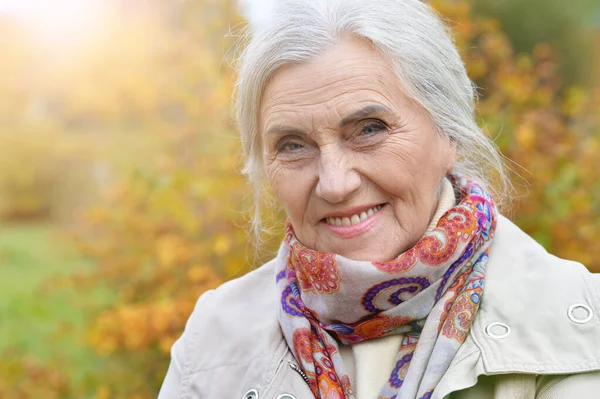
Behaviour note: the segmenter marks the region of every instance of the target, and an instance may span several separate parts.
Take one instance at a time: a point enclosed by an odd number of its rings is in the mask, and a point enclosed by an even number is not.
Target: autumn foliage
[[[280,238],[269,237],[257,261],[247,233],[251,190],[240,174],[241,163],[239,141],[231,116],[230,101],[235,75],[230,66],[231,55],[227,53],[240,20],[234,3],[214,0],[189,0],[177,5],[158,2],[134,19],[116,16],[115,29],[100,39],[104,53],[87,53],[80,68],[70,78],[74,89],[61,94],[60,123],[61,141],[71,131],[101,132],[105,130],[130,131],[160,145],[132,161],[132,166],[117,168],[98,189],[102,193],[97,205],[86,207],[69,233],[75,247],[98,266],[93,273],[77,279],[82,294],[93,284],[107,285],[116,296],[109,306],[93,310],[86,343],[111,366],[105,374],[89,378],[85,391],[99,398],[154,398],[169,363],[169,348],[181,333],[199,295],[229,279],[237,277],[271,256]],[[435,0],[432,4],[449,22],[472,79],[479,85],[478,119],[487,132],[510,160],[515,186],[513,220],[556,255],[582,262],[600,273],[600,222],[600,160],[600,87],[567,87],[557,72],[558,57],[552,47],[541,42],[531,54],[517,54],[496,20],[475,15],[467,1]],[[27,373],[48,374],[47,390],[65,398],[78,390],[66,386],[66,377],[49,370],[40,370],[37,363],[30,361],[13,367]],[[0,195],[11,185],[19,184],[23,193],[44,191],[42,177],[14,183],[0,171]],[[3,379],[0,368],[0,397],[34,397],[36,392],[23,394]],[[19,213],[22,199],[0,205]],[[27,209],[51,209],[50,204],[32,203]],[[0,159],[10,159],[9,149],[0,145]],[[65,153],[85,166],[87,159],[80,159],[66,148]],[[52,169],[51,165],[53,160],[40,164],[40,170]]]
[[[480,124],[497,143],[509,161],[516,189],[513,216],[518,225],[533,236],[549,250],[558,256],[582,262],[592,270],[600,272],[600,247],[594,243],[600,236],[600,155],[600,88],[566,87],[557,72],[557,55],[549,45],[541,42],[531,54],[516,54],[497,22],[491,19],[473,16],[467,2],[437,1],[433,5],[452,21],[458,44],[471,77],[481,89],[478,110]]]

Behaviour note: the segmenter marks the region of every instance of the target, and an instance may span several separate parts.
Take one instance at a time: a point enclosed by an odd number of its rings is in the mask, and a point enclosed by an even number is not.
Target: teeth
[[[352,215],[351,217],[330,217],[326,218],[326,222],[331,225],[340,226],[349,226],[358,224],[365,220],[381,209],[384,206],[379,205],[374,207],[370,208],[366,211],[364,211],[359,214]]]

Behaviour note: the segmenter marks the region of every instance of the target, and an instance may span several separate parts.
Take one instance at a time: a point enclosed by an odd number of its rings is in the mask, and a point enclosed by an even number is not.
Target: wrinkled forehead
[[[375,49],[365,43],[354,41],[344,41],[337,44],[322,55],[309,62],[288,65],[278,70],[270,79],[265,88],[259,112],[259,126],[262,135],[269,125],[293,121],[299,123],[336,123],[347,114],[367,104],[380,104],[391,109],[402,105],[406,100],[393,68]]]

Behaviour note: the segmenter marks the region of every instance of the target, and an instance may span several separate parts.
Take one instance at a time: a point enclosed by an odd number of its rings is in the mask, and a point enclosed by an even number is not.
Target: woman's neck
[[[439,220],[447,211],[456,205],[456,200],[453,187],[451,182],[445,177],[442,182],[440,195],[439,196],[437,208],[426,230],[426,234],[430,232],[436,227]]]

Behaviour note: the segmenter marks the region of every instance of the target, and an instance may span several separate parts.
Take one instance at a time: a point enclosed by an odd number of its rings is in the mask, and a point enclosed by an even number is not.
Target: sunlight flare
[[[34,0],[5,0],[0,2],[0,12],[10,15],[26,27],[39,39],[53,45],[74,45],[82,43],[100,27],[105,9],[100,0],[55,0],[42,2]]]

